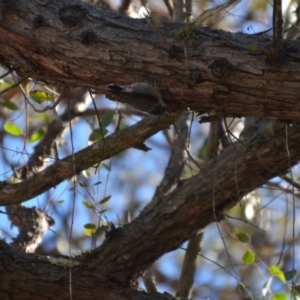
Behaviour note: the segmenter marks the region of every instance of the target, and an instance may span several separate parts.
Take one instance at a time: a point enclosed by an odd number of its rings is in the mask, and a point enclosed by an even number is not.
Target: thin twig
[[[201,250],[201,244],[203,237],[203,230],[200,230],[189,240],[187,248],[184,259],[181,275],[178,286],[177,295],[181,298],[189,298],[191,293],[196,269],[197,258],[199,253]],[[221,120],[217,120],[212,122],[210,128],[209,135],[208,135],[205,159],[205,164],[206,164],[217,155],[217,151],[220,139],[221,133]]]
[[[283,37],[282,28],[283,24],[282,9],[282,1],[280,0],[274,0],[273,11],[273,39],[274,47],[281,49],[282,47]]]

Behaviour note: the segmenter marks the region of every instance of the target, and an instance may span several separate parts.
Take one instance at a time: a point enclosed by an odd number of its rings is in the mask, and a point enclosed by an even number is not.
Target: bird
[[[113,84],[108,84],[108,91],[114,95],[117,101],[130,104],[130,105],[139,110],[155,115],[160,115],[164,113],[167,109],[165,104],[162,99],[160,93],[154,89],[151,85],[146,82],[136,82],[129,85],[120,86]]]

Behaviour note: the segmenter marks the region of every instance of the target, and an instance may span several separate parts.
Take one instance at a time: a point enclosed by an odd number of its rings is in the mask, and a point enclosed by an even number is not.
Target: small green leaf
[[[37,141],[44,137],[46,130],[44,127],[41,127],[41,128],[30,136],[29,141],[30,142],[32,143]]]
[[[93,204],[88,201],[82,201],[83,205],[89,209],[93,209],[95,207],[92,205]]]
[[[245,264],[251,264],[255,262],[255,253],[251,250],[247,250],[244,254],[242,259]]]
[[[109,165],[105,163],[100,164],[108,171],[112,170],[111,169]]]
[[[291,270],[289,271],[285,271],[284,274],[286,280],[288,281],[293,279],[298,273],[298,271],[296,270]]]
[[[273,294],[273,295],[272,299],[275,300],[288,300],[288,299],[287,295],[286,295],[282,293],[277,293]]]
[[[206,145],[205,145],[201,147],[198,152],[198,156],[200,159],[204,159],[206,152],[207,148]]]
[[[58,200],[57,199],[56,204],[61,204],[65,201],[63,200]]]
[[[29,92],[30,97],[36,102],[40,104],[46,101],[53,101],[54,99],[54,97],[50,94],[40,90],[34,90]]]
[[[104,136],[108,133],[108,130],[105,128],[102,129],[102,130],[99,128],[95,129],[91,132],[91,133],[89,137],[89,143],[92,143],[96,141],[102,140]]]
[[[48,114],[44,113],[39,113],[41,114],[36,114],[38,115],[34,116],[34,119],[38,119],[42,120],[47,123],[50,124],[52,121],[52,119]]]
[[[104,204],[108,202],[110,200],[111,196],[112,195],[108,196],[99,201],[99,204]]]
[[[6,101],[0,102],[0,105],[8,109],[13,110],[14,110],[14,111],[19,109],[19,107],[14,103],[10,101],[4,100]]]
[[[4,128],[6,132],[12,135],[19,136],[21,136],[23,134],[22,129],[18,126],[12,123],[8,123],[4,125]]]
[[[278,266],[273,265],[269,267],[269,272],[273,275],[277,277],[279,279],[284,283],[286,283],[286,281],[285,277],[284,272],[277,267]]]
[[[97,182],[92,185],[93,186],[99,185],[103,182],[100,181]]]
[[[96,232],[97,234],[101,234],[107,231],[108,229],[109,231],[110,226],[108,222],[106,222],[102,224],[97,228]]]
[[[84,231],[87,236],[92,236],[94,235],[96,231],[96,227],[95,225],[91,223],[88,223],[84,225]]]
[[[103,115],[101,119],[101,124],[103,128],[105,128],[111,124],[113,120],[114,115],[114,111],[112,110],[107,110]]]
[[[241,232],[237,232],[239,233],[236,233],[236,236],[240,242],[245,243],[247,243],[251,241],[251,239],[249,235],[245,233]]]

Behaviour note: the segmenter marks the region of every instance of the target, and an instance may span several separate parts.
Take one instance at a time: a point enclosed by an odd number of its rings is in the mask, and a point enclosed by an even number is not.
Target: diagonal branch
[[[202,230],[197,231],[193,237],[189,240],[184,258],[181,274],[176,295],[182,298],[189,298],[192,290],[196,268],[197,259],[201,250],[201,245],[203,238],[203,228]],[[206,153],[204,159],[204,163],[207,164],[213,159],[217,156],[217,152],[220,139],[221,135],[222,121],[220,120],[216,120],[211,123],[209,133],[207,140]]]
[[[111,266],[114,262],[118,262],[113,269],[114,274],[120,274],[125,270],[131,270],[132,274],[141,272],[164,253],[171,251],[177,248],[197,230],[204,228],[210,223],[223,218],[223,212],[235,205],[244,195],[276,176],[285,173],[289,168],[289,162],[286,151],[285,125],[267,122],[258,134],[257,138],[253,140],[253,135],[242,144],[238,142],[226,149],[222,153],[216,160],[212,162],[196,176],[183,182],[178,188],[163,198],[157,206],[146,214],[139,217],[129,224],[117,230],[116,234],[106,240],[102,246],[96,251],[101,254],[96,260],[98,265]],[[299,141],[300,135],[299,126],[294,126],[289,132],[289,145],[291,165],[296,164],[300,158]],[[274,131],[275,138],[270,131],[270,125]],[[213,210],[212,195],[214,199],[215,206]],[[149,251],[149,249],[156,249],[156,251]],[[134,264],[136,259],[139,264]],[[236,186],[240,187],[238,192]],[[111,248],[116,251],[111,252]],[[116,249],[121,249],[121,253]]]
[[[173,123],[173,116],[175,119],[178,113],[172,116],[168,114],[156,117],[150,116],[134,125],[129,128],[119,131],[96,143],[76,153],[73,158],[72,155],[56,162],[41,172],[36,174],[32,177],[20,183],[14,184],[12,185],[2,181],[2,188],[0,191],[0,205],[7,205],[20,203],[36,196],[59,184],[63,181],[73,176],[73,161],[75,162],[76,174],[100,162],[98,160],[104,160],[117,154],[127,149],[140,144],[157,132],[169,126]]]
[[[188,113],[184,113],[176,120],[175,124],[177,131],[171,145],[171,155],[169,159],[168,164],[165,170],[163,178],[159,185],[156,189],[155,193],[151,201],[143,210],[140,214],[143,214],[152,209],[159,203],[160,199],[172,190],[178,183],[183,169],[186,162],[187,155],[186,150],[188,139],[188,126],[187,122],[188,118]]]
[[[216,160],[212,162],[196,176],[185,181],[169,194],[161,199],[160,203],[154,208],[123,227],[113,229],[107,233],[104,243],[91,253],[87,253],[80,257],[72,258],[76,267],[72,268],[72,286],[75,299],[96,299],[95,294],[85,294],[89,291],[95,291],[93,287],[98,286],[98,291],[106,293],[106,299],[152,299],[142,298],[143,294],[137,295],[137,291],[127,289],[131,281],[162,255],[177,248],[198,230],[204,228],[210,223],[224,218],[224,212],[237,203],[242,196],[276,176],[285,173],[289,167],[289,161],[286,151],[286,142],[285,125],[266,121],[255,138],[246,136],[242,143],[237,142],[223,151]],[[68,293],[68,278],[69,270],[58,266],[54,261],[38,256],[28,256],[24,254],[8,253],[8,249],[0,243],[0,262],[6,266],[1,268],[2,282],[13,280],[16,292],[22,287],[22,295],[26,300],[26,294],[34,291],[39,294],[39,299],[46,299],[50,285],[52,293],[61,299]],[[300,158],[299,142],[300,136],[300,127],[297,125],[292,128],[288,128],[288,143],[290,155],[290,162],[293,166]],[[115,283],[120,288],[104,287],[108,282]],[[47,274],[47,280],[41,280],[41,274]],[[212,208],[212,195],[216,207]],[[3,257],[10,259],[8,264]],[[119,294],[113,298],[113,292]],[[32,269],[32,265],[40,266]],[[238,192],[235,186],[239,186]]]

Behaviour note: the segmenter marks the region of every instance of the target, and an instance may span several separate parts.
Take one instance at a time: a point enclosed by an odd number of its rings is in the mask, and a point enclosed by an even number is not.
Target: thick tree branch
[[[170,110],[190,108],[200,113],[215,111],[219,115],[252,116],[262,116],[300,122],[299,100],[300,44],[294,41],[284,41],[283,46],[284,55],[274,67],[270,38],[259,35],[234,34],[205,28],[192,26],[182,29],[186,25],[166,24],[159,28],[159,33],[147,25],[145,20],[130,19],[115,12],[76,0],[66,0],[57,2],[45,1],[2,1],[0,3],[0,41],[2,45],[0,49],[0,60],[5,67],[15,69],[18,73],[42,80],[78,86],[88,86],[105,92],[108,83],[127,84],[138,81],[146,81],[157,86],[165,102]]]
[[[252,136],[246,137],[242,144],[238,142],[224,150],[221,155],[204,169],[196,176],[183,182],[172,192],[163,198],[156,207],[123,227],[111,230],[107,235],[103,244],[93,252],[77,258],[72,259],[79,263],[72,270],[73,286],[75,299],[96,299],[96,285],[101,293],[106,293],[106,299],[124,299],[126,293],[130,299],[151,299],[141,293],[135,297],[136,291],[128,289],[131,281],[163,254],[177,248],[197,230],[205,227],[210,223],[223,218],[223,212],[237,203],[242,196],[266,182],[272,177],[285,173],[289,167],[288,157],[286,151],[286,144],[285,125],[271,122],[267,122],[257,133],[256,138]],[[22,299],[28,299],[26,292],[38,291],[40,299],[46,298],[50,288],[52,295],[57,295],[57,299],[63,299],[68,293],[68,278],[69,270],[54,265],[46,258],[16,254],[2,245],[0,252],[0,269],[2,276],[2,282],[8,283],[0,286],[0,297],[5,294],[7,286],[13,279],[15,291],[22,290]],[[289,138],[288,142],[291,164],[294,165],[300,158],[299,142],[300,134],[299,125],[289,129]],[[47,274],[47,279],[43,280],[40,274]],[[120,292],[116,298],[114,294]],[[36,266],[33,270],[31,264]]]
[[[155,208],[122,228],[118,229],[115,238],[109,239],[96,251],[101,254],[96,260],[98,266],[103,264],[107,267],[114,265],[113,274],[121,274],[123,270],[129,270],[133,273],[140,272],[164,253],[177,248],[197,230],[206,227],[209,223],[223,218],[223,212],[237,203],[241,197],[274,177],[287,171],[289,167],[288,157],[286,151],[285,125],[268,122],[264,128],[266,130],[259,132],[258,138],[253,140],[253,136],[242,144],[237,143],[223,151],[221,155],[204,169],[196,176],[183,182],[179,187],[163,198]],[[300,135],[298,125],[289,130],[289,147],[291,163],[293,166],[300,159],[299,142]],[[276,137],[271,138],[269,132],[271,125]],[[111,250],[111,249],[122,249],[123,254]],[[138,259],[139,264],[135,264],[133,258]],[[110,249],[110,258],[108,258],[108,249]],[[148,251],[155,248],[157,251]]]
[[[161,36],[142,20],[132,20],[108,10],[75,0],[50,1],[0,0],[0,61],[8,68],[12,68],[21,74],[42,80],[65,84],[92,87],[103,91],[108,83],[124,84],[140,81],[147,81],[156,86],[170,110],[182,109],[189,107],[200,113],[214,111],[219,115],[269,116],[273,118],[295,121],[300,121],[299,100],[300,44],[286,41],[283,44],[284,55],[275,67],[272,63],[272,54],[266,50],[271,45],[269,39],[262,36],[250,36],[226,33],[205,28],[190,28],[188,40],[181,31],[173,32],[182,26],[167,24],[159,28]],[[225,211],[237,203],[242,196],[276,176],[283,174],[300,159],[299,141],[300,137],[300,127],[296,125],[288,130],[289,162],[286,147],[285,124],[268,122],[262,124],[250,135],[244,135],[243,143],[237,142],[225,149],[219,157],[208,165],[196,176],[180,183],[172,192],[161,198],[157,205],[128,224],[108,232],[104,243],[94,251],[73,259],[72,278],[73,299],[97,299],[104,294],[106,299],[170,299],[169,295],[149,294],[138,291],[134,283],[135,278],[162,255],[177,248],[198,230],[204,228],[210,223],[222,219]],[[167,114],[157,117],[151,116],[131,127],[116,133],[75,154],[75,162],[71,156],[56,162],[45,170],[22,183],[1,186],[0,205],[5,205],[22,202],[43,192],[73,175],[73,162],[79,172],[130,147],[136,146],[158,131],[172,124],[173,118]],[[69,269],[65,259],[64,267],[52,258],[19,253],[0,241],[0,299],[33,299],[35,295],[39,299],[66,299],[69,294]]]
[[[50,259],[46,257],[18,252],[0,240],[0,269],[1,273],[0,292],[0,298],[4,300],[13,300],[17,299],[24,300],[40,299],[38,300],[61,299],[69,299],[69,272],[68,267],[69,257],[60,257],[60,260]],[[157,293],[151,295],[141,291],[138,291],[129,285],[116,285],[101,281],[92,270],[87,271],[79,266],[72,268],[72,279],[73,277],[72,288],[73,294],[72,299],[77,300],[97,300],[101,299],[118,300],[169,300],[174,298],[169,295],[164,295]],[[75,265],[77,260],[73,258],[73,262]],[[46,275],[47,279],[43,278]]]
[[[0,206],[20,203],[36,196],[59,184],[63,181],[73,176],[73,163],[75,164],[76,174],[90,167],[127,149],[141,144],[148,138],[159,131],[171,125],[173,121],[178,115],[178,113],[173,115],[165,114],[158,117],[150,116],[128,128],[117,132],[98,142],[78,152],[74,155],[74,162],[72,155],[57,161],[52,165],[28,179],[20,183],[14,184],[8,184],[2,181],[2,188],[0,191]]]

